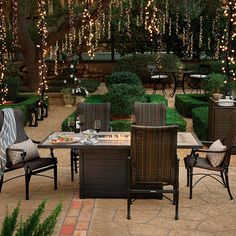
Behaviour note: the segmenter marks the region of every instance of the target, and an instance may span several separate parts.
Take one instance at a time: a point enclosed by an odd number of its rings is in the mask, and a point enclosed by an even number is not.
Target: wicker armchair
[[[236,113],[235,111],[231,113],[230,132],[229,136],[224,138],[223,142],[226,147],[226,151],[213,151],[202,149],[198,149],[192,150],[191,154],[184,158],[185,166],[187,170],[187,185],[190,189],[189,198],[192,199],[192,189],[199,181],[208,176],[216,180],[220,183],[227,188],[228,193],[231,200],[233,199],[230,189],[228,174],[228,169],[230,162],[233,145],[236,145]],[[208,159],[200,155],[207,153],[224,153],[224,157],[223,161],[220,165],[216,167],[212,166]],[[208,173],[195,173],[192,171],[196,168],[208,170]],[[193,176],[197,176],[195,175],[201,176],[193,185]],[[213,142],[204,142],[208,145]]]
[[[128,174],[127,212],[127,218],[131,219],[131,209],[132,199],[139,194],[145,194],[149,195],[155,193],[173,193],[173,200],[165,196],[168,199],[175,204],[175,219],[178,220],[179,194],[179,161],[177,157],[177,126],[158,126],[154,127],[146,126],[132,126],[131,131],[131,156],[129,157]],[[171,185],[174,189],[165,189],[165,187]]]
[[[166,105],[162,103],[141,103],[135,102],[134,105],[134,111],[135,121],[135,125],[152,126],[161,126],[166,125]]]
[[[42,158],[39,156],[33,157],[35,158],[31,160],[27,160],[23,159],[27,156],[27,151],[20,148],[16,149],[9,147],[6,150],[6,165],[4,173],[0,179],[0,192],[1,192],[3,184],[4,183],[16,178],[19,177],[25,176],[25,184],[26,200],[29,200],[29,188],[31,176],[36,175],[52,178],[51,176],[41,175],[39,173],[52,169],[53,169],[54,189],[57,189],[57,158],[53,157]],[[14,113],[14,117],[16,124],[16,140],[14,144],[18,144],[23,142],[29,140],[29,139],[24,129],[24,120],[23,113],[18,109],[13,109]],[[12,151],[18,152],[22,158],[22,161],[16,164],[9,163],[9,156]],[[17,175],[10,178],[4,181],[5,174],[8,172],[14,171],[23,167],[26,173],[22,175]],[[2,111],[0,111],[0,130],[2,130],[3,125],[4,115]],[[40,143],[35,141],[31,140],[35,143]],[[12,126],[12,124],[9,125]]]
[[[110,129],[110,113],[111,107],[110,103],[91,104],[89,103],[80,103],[77,108],[77,114],[79,115],[83,115],[85,123],[84,124],[81,128],[81,130],[94,129],[94,121],[96,120],[100,120],[101,122],[101,131],[109,131]],[[77,173],[78,171],[78,167],[79,153],[78,149],[71,149],[71,179],[73,182],[74,178],[74,172]]]

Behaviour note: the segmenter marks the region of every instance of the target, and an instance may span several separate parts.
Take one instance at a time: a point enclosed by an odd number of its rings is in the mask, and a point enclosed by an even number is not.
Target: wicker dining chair
[[[100,120],[101,122],[101,130],[99,131],[109,131],[110,129],[110,115],[111,107],[110,103],[99,103],[95,104],[85,103],[79,103],[77,107],[77,115],[82,115],[84,116],[84,120],[85,122],[81,128],[81,132],[82,131],[89,129],[94,129],[94,121],[96,120]],[[78,173],[79,149],[71,149],[71,181],[75,180],[74,179],[74,173]]]
[[[162,194],[167,193],[173,194],[173,199],[170,198],[164,195],[163,196],[175,204],[175,219],[178,220],[179,196],[179,161],[177,157],[177,134],[178,126],[158,126],[154,127],[146,126],[139,126],[133,125],[131,128],[131,154],[128,161],[128,182],[127,205],[127,219],[131,219],[131,206],[133,199],[140,194],[144,195],[145,194],[149,196],[154,193],[158,193]],[[173,189],[165,188],[168,186],[173,186]]]
[[[143,103],[135,102],[134,105],[134,116],[135,122],[134,120],[135,125],[152,126],[159,126],[166,125],[166,105],[163,103]]]
[[[16,124],[16,139],[13,146],[9,146],[6,150],[6,165],[4,173],[0,179],[0,193],[2,189],[3,184],[15,178],[25,176],[25,184],[26,200],[29,200],[29,189],[31,177],[35,175],[47,177],[54,179],[54,189],[57,189],[57,158],[53,156],[51,157],[41,158],[37,152],[33,153],[32,149],[37,148],[32,143],[33,147],[29,145],[27,141],[31,142],[24,130],[24,116],[21,110],[17,109],[13,109],[14,113],[14,117]],[[20,175],[17,174],[10,178],[9,178],[4,181],[5,175],[8,172],[12,172],[20,168],[24,168],[25,173]],[[20,162],[14,162],[16,163],[10,161],[10,154],[17,155],[18,152],[20,157]],[[40,175],[40,173],[51,169],[53,169],[53,177],[45,175]],[[3,125],[4,115],[3,111],[0,111],[0,130],[2,130]],[[24,144],[25,149],[21,147],[22,143],[27,143],[28,144]],[[40,143],[35,141],[32,140],[33,143]],[[32,160],[29,155],[33,156]],[[10,123],[10,128],[12,125]]]
[[[192,193],[193,189],[200,181],[206,177],[210,177],[214,179],[220,183],[227,188],[228,193],[231,200],[233,199],[231,192],[229,183],[228,170],[230,162],[233,147],[236,143],[236,111],[231,113],[230,126],[230,131],[229,135],[222,140],[222,142],[225,146],[225,148],[221,150],[217,148],[219,150],[214,150],[209,147],[209,149],[198,149],[192,150],[191,154],[184,158],[185,166],[187,170],[187,185],[189,188],[189,198],[192,199]],[[210,154],[208,153],[218,154],[216,155],[223,154],[223,158],[222,162],[218,166],[214,166],[210,163],[209,159],[202,155]],[[195,169],[207,170],[208,171],[203,173],[201,172],[194,172],[194,168]],[[199,178],[193,184],[193,176],[202,176]],[[205,142],[201,142],[209,145],[214,142]]]

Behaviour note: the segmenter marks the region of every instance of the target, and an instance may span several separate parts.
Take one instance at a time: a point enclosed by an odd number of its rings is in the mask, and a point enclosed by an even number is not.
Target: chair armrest
[[[194,149],[192,152],[193,156],[194,155],[199,152],[204,153],[224,153],[228,150],[222,151],[213,151],[205,149]]]
[[[20,154],[22,158],[23,162],[24,160],[25,155],[26,157],[26,151],[23,149],[11,148],[7,148],[6,152],[8,156],[8,152],[11,151],[17,152],[21,152],[21,154]]]
[[[40,141],[34,140],[31,139],[33,143],[38,144],[40,143]]]

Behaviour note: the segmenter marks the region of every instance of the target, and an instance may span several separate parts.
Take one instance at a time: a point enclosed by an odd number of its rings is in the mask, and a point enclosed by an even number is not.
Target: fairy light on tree
[[[223,71],[227,76],[227,80],[225,80],[226,85],[227,83],[226,90],[226,94],[224,95],[230,95],[230,84],[232,80],[236,80],[235,72],[232,67],[232,65],[235,65],[235,51],[233,47],[233,41],[235,40],[236,34],[236,2],[234,1],[228,1],[225,8],[224,13],[228,20],[227,24],[227,28],[225,30],[225,34],[222,38],[222,44],[220,48],[224,54],[224,60],[222,60],[223,65],[222,69]]]
[[[69,25],[68,42],[68,49],[69,53],[71,53],[72,55],[73,47],[72,49],[73,45],[75,32],[74,21],[75,17],[74,14],[74,10],[73,5],[74,7],[73,1],[69,0],[68,2],[69,16]]]
[[[39,50],[41,55],[40,54],[40,58],[38,62],[39,66],[39,75],[42,81],[38,89],[38,93],[41,97],[41,100],[44,100],[45,90],[47,90],[48,89],[46,77],[47,70],[47,66],[45,60],[45,59],[47,52],[47,41],[46,41],[48,33],[47,29],[46,18],[46,4],[44,0],[39,0],[38,5],[38,19],[37,26],[41,40],[41,41],[40,45],[36,45]]]
[[[12,13],[13,23],[12,21],[13,35],[13,46],[16,47],[18,46],[18,42],[17,27],[18,16],[17,12],[18,8],[18,0],[14,0],[13,2],[12,0],[12,11],[13,9]]]
[[[5,101],[6,97],[8,90],[8,89],[5,83],[5,72],[6,66],[5,68],[6,62],[6,58],[5,60],[6,52],[6,35],[5,20],[5,16],[3,8],[3,2],[4,1],[0,0],[0,43],[1,47],[0,52],[0,104],[5,104],[6,100]]]
[[[160,28],[162,24],[161,25],[160,19],[158,15],[158,10],[157,8],[154,0],[149,0],[145,8],[145,29],[149,31],[151,41],[153,41],[153,35],[156,34],[156,35],[160,33]]]

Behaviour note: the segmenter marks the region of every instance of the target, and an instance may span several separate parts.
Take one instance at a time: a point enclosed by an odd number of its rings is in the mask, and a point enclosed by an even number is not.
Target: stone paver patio
[[[193,196],[192,200],[188,199],[188,189],[186,186],[186,172],[183,166],[183,158],[190,150],[178,151],[179,158],[181,159],[180,176],[180,216],[178,222],[174,218],[174,207],[168,200],[141,199],[134,202],[131,209],[131,220],[126,220],[126,199],[80,199],[78,186],[79,178],[77,173],[74,183],[70,181],[69,152],[64,150],[56,150],[55,153],[59,161],[59,166],[58,171],[59,179],[58,190],[54,191],[52,180],[33,176],[31,181],[30,198],[29,202],[25,200],[24,179],[22,178],[16,179],[5,184],[0,195],[0,221],[1,223],[7,210],[11,211],[21,199],[21,208],[20,213],[24,219],[31,214],[43,199],[48,199],[43,219],[51,212],[58,202],[63,201],[63,209],[56,226],[55,235],[94,236],[102,236],[131,235],[135,236],[154,235],[166,235],[170,236],[175,235],[221,235],[225,236],[236,235],[236,204],[235,200],[230,200],[226,189],[221,186],[217,182],[207,178],[194,188]],[[50,105],[49,110],[49,117],[42,121],[37,128],[26,127],[26,130],[30,137],[37,140],[41,140],[48,134],[53,131],[60,130],[60,126],[62,119],[72,112],[75,108],[66,108],[62,106],[54,105]],[[231,184],[231,188],[234,198],[236,195],[236,164],[234,155],[229,175]],[[42,155],[50,154],[48,150],[39,150]],[[173,104],[173,100],[169,102]],[[8,177],[12,174],[8,173]]]

